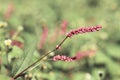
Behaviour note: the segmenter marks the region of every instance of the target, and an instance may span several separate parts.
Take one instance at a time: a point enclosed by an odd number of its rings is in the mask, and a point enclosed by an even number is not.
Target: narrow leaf
[[[24,52],[22,56],[16,63],[13,67],[12,74],[13,75],[15,75],[19,73],[26,68],[31,64],[30,62],[32,61],[32,57],[36,47],[36,39],[34,39],[28,46],[28,47]]]

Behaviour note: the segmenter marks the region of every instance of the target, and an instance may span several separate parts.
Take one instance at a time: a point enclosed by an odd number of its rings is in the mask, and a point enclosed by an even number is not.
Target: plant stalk
[[[68,37],[67,35],[57,46],[56,48],[49,52],[48,52],[37,60],[29,66],[19,73],[13,77],[13,79],[17,79],[19,77],[25,72],[33,66],[40,61],[45,57],[47,56],[51,53],[59,49],[59,48],[65,41]]]

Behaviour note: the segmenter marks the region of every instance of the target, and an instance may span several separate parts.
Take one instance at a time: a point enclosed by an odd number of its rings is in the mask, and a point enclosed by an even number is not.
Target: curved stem
[[[66,36],[57,46],[56,48],[49,52],[48,52],[37,60],[29,66],[19,73],[12,78],[15,79],[16,79],[29,69],[33,66],[40,61],[49,54],[59,49],[59,48],[65,41],[68,37]]]

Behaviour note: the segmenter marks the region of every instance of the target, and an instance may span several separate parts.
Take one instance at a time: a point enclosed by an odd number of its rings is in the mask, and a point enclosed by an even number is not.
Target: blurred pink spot
[[[44,45],[48,35],[48,30],[47,26],[43,26],[42,30],[43,32],[42,33],[40,43],[39,41],[38,49],[41,49]]]
[[[68,23],[65,19],[61,24],[61,34],[65,34],[66,33],[67,25],[68,27]]]
[[[9,3],[8,7],[4,15],[5,19],[8,20],[12,14],[14,10],[14,6],[12,2],[10,3]]]
[[[9,32],[9,36],[12,37],[13,37],[16,32],[14,31],[16,30],[10,30]]]
[[[24,46],[25,45],[21,42],[17,40],[12,40],[12,46],[16,46],[20,48],[23,48]]]
[[[81,52],[78,52],[76,55],[76,59],[78,60],[83,58],[84,56],[85,55]]]
[[[77,53],[76,54],[76,59],[79,60],[80,60],[86,57],[90,57],[95,55],[96,53],[96,51],[94,50],[91,50],[82,52],[81,51]]]

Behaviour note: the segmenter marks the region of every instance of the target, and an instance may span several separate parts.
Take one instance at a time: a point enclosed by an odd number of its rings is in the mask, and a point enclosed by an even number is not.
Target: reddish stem
[[[48,52],[37,60],[25,69],[13,77],[13,79],[16,79],[29,69],[33,66],[40,61],[49,54],[59,49],[59,48],[65,41],[68,37],[66,36],[57,46],[56,48],[49,52]]]

